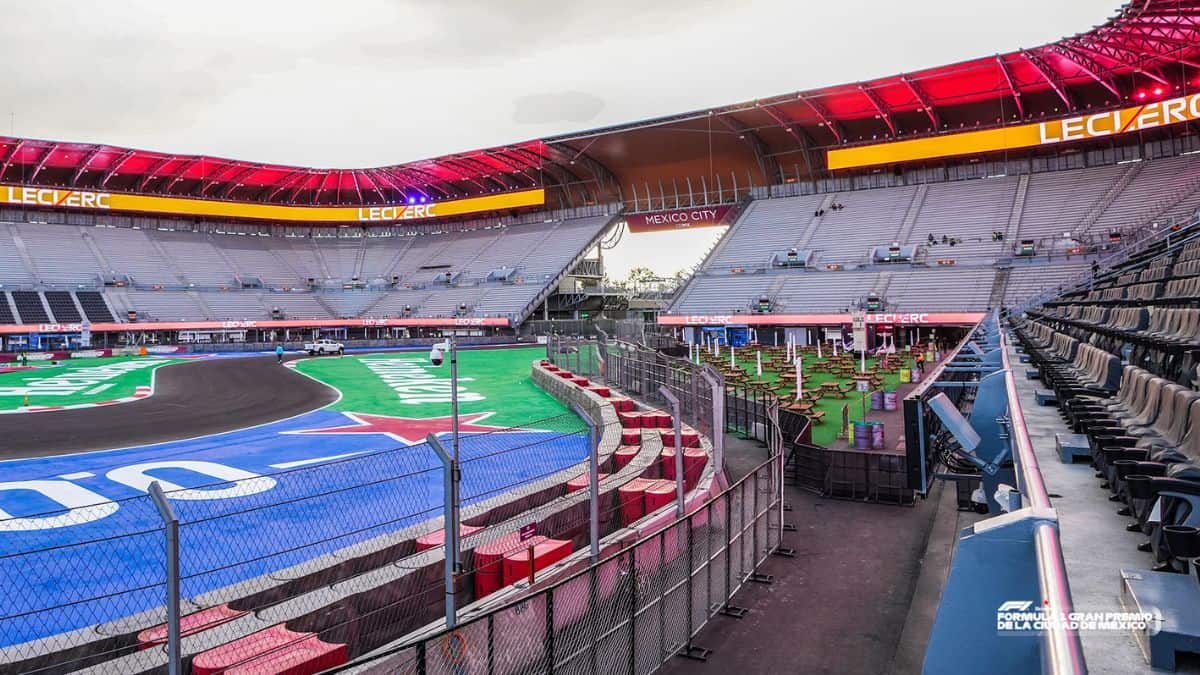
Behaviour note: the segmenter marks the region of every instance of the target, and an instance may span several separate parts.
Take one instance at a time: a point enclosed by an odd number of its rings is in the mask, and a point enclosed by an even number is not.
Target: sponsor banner
[[[111,350],[81,350],[79,351],[71,352],[69,358],[73,359],[96,358],[111,356]]]
[[[490,317],[486,318],[443,318],[284,320],[212,321],[174,322],[92,323],[90,329],[94,332],[202,330],[225,330],[307,328],[380,327],[507,327],[511,324],[507,318]],[[0,326],[0,334],[59,333],[80,331],[80,324],[18,324]]]
[[[166,354],[178,354],[187,352],[187,348],[182,346],[164,345],[155,345],[146,347],[147,354],[161,355]]]
[[[628,214],[624,218],[631,232],[636,233],[718,226],[728,224],[726,220],[733,211],[733,205],[710,206]]]
[[[0,185],[0,205],[76,209],[90,211],[115,211],[172,215],[314,223],[388,223],[459,216],[501,210],[544,205],[545,191],[536,189],[419,204],[405,204],[370,206],[299,206],[155,196],[15,185]]]
[[[832,149],[827,152],[827,167],[834,170],[1035,147],[1130,133],[1172,124],[1200,120],[1200,93],[1122,109],[1051,120],[1038,123],[1015,125],[999,128],[844,148]]]
[[[787,325],[804,326],[853,324],[852,314],[726,314],[722,315],[659,315],[658,320],[659,325],[682,326],[759,325]],[[863,317],[866,324],[907,325],[957,325],[968,326],[976,324],[986,316],[984,312],[948,312],[926,313],[917,312],[901,313],[868,313]]]

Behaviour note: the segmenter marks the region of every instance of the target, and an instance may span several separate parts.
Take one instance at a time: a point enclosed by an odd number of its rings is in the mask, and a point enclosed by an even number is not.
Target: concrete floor
[[[660,671],[667,674],[700,673],[724,674],[793,673],[839,675],[917,672],[911,666],[920,662],[946,570],[930,573],[928,590],[917,592],[935,519],[950,518],[949,537],[956,531],[952,498],[949,510],[940,507],[940,483],[931,498],[909,507],[826,499],[789,485],[784,496],[791,508],[784,519],[799,531],[785,534],[782,545],[796,549],[796,558],[771,557],[759,571],[775,576],[772,585],[747,584],[734,601],[752,611],[742,620],[717,615],[700,633],[695,643],[714,651],[707,663],[674,659]],[[727,470],[731,482],[767,457],[762,445],[726,436]],[[907,629],[911,614],[928,617],[928,623]],[[903,666],[892,665],[900,650],[906,655]]]
[[[1150,554],[1138,552],[1135,547],[1146,538],[1139,533],[1128,533],[1124,528],[1131,519],[1115,514],[1121,504],[1108,501],[1109,491],[1100,487],[1101,481],[1094,476],[1094,469],[1080,457],[1074,464],[1063,464],[1056,453],[1055,434],[1070,432],[1055,407],[1039,407],[1034,400],[1034,392],[1041,384],[1024,376],[1028,366],[1020,363],[1015,351],[1010,353],[1022,408],[1046,486],[1060,520],[1060,537],[1071,590],[1076,611],[1123,611],[1119,599],[1119,569],[1124,568],[1149,569],[1152,565]],[[1131,634],[1120,632],[1085,632],[1081,638],[1089,673],[1096,675],[1124,675],[1153,672],[1144,659]]]

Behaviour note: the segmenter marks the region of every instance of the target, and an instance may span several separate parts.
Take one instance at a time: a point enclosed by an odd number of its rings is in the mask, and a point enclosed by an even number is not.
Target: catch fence
[[[698,509],[626,549],[548,587],[434,635],[356,661],[338,671],[376,675],[396,673],[513,675],[529,673],[581,673],[615,675],[648,675],[676,656],[702,657],[706,651],[695,639],[707,622],[721,613],[737,614],[740,610],[731,601],[745,583],[766,580],[755,571],[780,547],[782,506],[780,490],[780,457],[770,459]]]

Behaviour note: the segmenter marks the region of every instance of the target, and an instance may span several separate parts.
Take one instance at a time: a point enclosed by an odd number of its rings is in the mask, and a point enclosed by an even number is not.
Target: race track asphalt
[[[219,433],[274,421],[310,411],[333,402],[338,394],[334,389],[277,364],[274,356],[201,359],[160,368],[156,373],[154,395],[143,400],[106,407],[61,411],[0,415],[0,459],[35,457],[126,447]]]

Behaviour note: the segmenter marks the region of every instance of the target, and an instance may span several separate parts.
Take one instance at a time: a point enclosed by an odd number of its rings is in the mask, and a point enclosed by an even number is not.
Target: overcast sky
[[[369,0],[267,2],[214,0],[195,2],[107,0],[101,3],[0,0],[0,60],[7,65],[0,88],[0,129],[18,136],[87,142],[317,167],[350,168],[384,165],[906,71],[1044,43],[1103,22],[1115,11],[1119,0],[840,0],[832,3],[803,0]],[[669,274],[707,249],[707,236],[700,234],[655,267]],[[611,259],[626,268],[636,263],[617,250]]]

